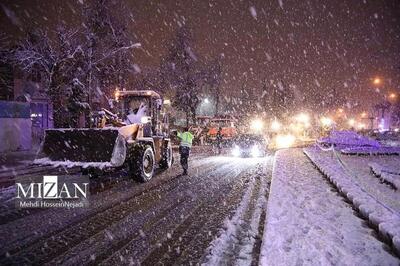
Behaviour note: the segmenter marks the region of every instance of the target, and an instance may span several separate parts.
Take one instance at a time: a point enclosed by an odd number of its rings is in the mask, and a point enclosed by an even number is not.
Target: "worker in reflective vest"
[[[180,162],[182,166],[183,170],[183,175],[187,175],[188,165],[188,159],[190,154],[190,150],[192,146],[192,142],[194,137],[192,133],[191,132],[190,133],[188,128],[185,128],[184,132],[183,133],[179,132],[178,133],[177,135],[180,140],[179,152],[180,154]]]

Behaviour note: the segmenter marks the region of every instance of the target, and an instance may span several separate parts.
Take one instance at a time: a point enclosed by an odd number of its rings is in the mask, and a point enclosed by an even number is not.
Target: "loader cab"
[[[147,136],[162,136],[168,134],[168,119],[163,110],[163,102],[161,96],[157,93],[153,91],[121,91],[117,103],[119,116],[124,123],[129,124],[143,124],[146,137]]]

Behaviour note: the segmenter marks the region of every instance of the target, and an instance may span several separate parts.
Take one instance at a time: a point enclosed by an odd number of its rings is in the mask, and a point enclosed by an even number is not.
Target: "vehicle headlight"
[[[276,148],[280,149],[284,148],[288,148],[294,145],[296,139],[295,138],[293,135],[287,134],[289,135],[278,135],[276,138]]]
[[[259,147],[256,145],[254,145],[251,150],[251,153],[252,157],[257,157],[261,155],[261,153]]]
[[[256,131],[260,131],[262,130],[264,125],[262,120],[258,119],[256,119],[252,121],[250,127],[251,125],[251,129]]]
[[[239,146],[235,145],[233,149],[232,150],[232,155],[236,157],[239,157],[241,153],[240,150]]]

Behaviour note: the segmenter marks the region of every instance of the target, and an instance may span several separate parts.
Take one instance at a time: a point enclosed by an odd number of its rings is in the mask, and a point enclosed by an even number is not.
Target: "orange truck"
[[[221,132],[222,138],[224,141],[228,141],[233,139],[233,138],[237,136],[237,130],[235,124],[236,120],[235,119],[230,117],[225,117],[227,118],[215,118],[211,119],[210,123],[210,127],[207,134],[209,140],[211,141],[215,141],[216,139],[219,128],[221,128]]]

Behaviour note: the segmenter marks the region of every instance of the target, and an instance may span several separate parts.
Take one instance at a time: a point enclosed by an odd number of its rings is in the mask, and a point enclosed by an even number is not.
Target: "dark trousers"
[[[222,146],[222,142],[219,140],[217,140],[217,144],[218,154],[221,154]]]
[[[188,160],[190,153],[190,148],[185,146],[180,146],[179,148],[180,158],[180,162],[183,169],[186,172],[188,168]]]

